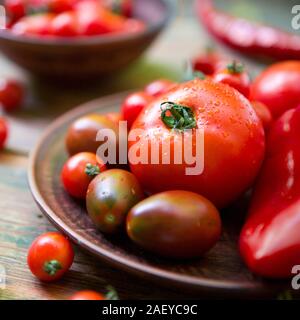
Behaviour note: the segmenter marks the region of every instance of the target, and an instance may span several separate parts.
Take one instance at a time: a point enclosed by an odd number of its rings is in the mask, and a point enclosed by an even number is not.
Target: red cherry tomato
[[[74,6],[79,0],[47,0],[49,11],[56,13],[60,13],[72,10]]]
[[[270,111],[265,104],[262,103],[257,101],[251,101],[251,103],[257,115],[261,120],[263,124],[265,130],[268,130],[270,127],[272,123],[273,119],[272,115]]]
[[[49,282],[54,281],[60,278],[68,271],[71,266],[73,262],[74,254],[72,246],[69,240],[59,233],[55,232],[50,232],[42,235],[35,239],[29,249],[28,253],[27,262],[30,269],[33,274],[39,279],[43,281]]]
[[[122,114],[122,118],[126,121],[127,121],[128,128],[132,128],[131,127],[135,120],[143,109],[146,106],[151,102],[153,98],[147,94],[143,92],[137,92],[128,96],[125,100],[122,106],[121,112]]]
[[[244,69],[243,65],[239,64],[234,61],[234,62],[228,65],[226,69],[216,72],[213,77],[213,81],[226,84],[234,88],[244,95],[246,97],[250,96],[249,95],[250,87],[250,78],[248,74],[244,70]]]
[[[8,129],[7,124],[4,118],[0,117],[0,148],[1,150],[4,146],[7,138],[8,133]]]
[[[169,80],[165,79],[161,79],[154,81],[147,85],[144,90],[147,94],[153,97],[157,97],[171,89],[175,84],[175,83]]]
[[[89,185],[93,178],[101,172],[105,171],[106,167],[105,165],[95,154],[87,152],[83,152],[73,156],[67,161],[63,167],[61,175],[61,179],[66,190],[71,196],[82,199],[85,199],[87,190]]]
[[[269,109],[275,119],[282,115],[287,110],[297,107],[300,103],[300,61],[286,61],[278,63],[272,65],[262,72],[254,81],[251,87],[250,98],[251,100],[259,101],[265,104]]]
[[[23,0],[5,0],[4,3],[7,15],[8,15],[12,23],[13,22],[14,22],[21,18],[25,15],[25,1]]]
[[[80,32],[83,35],[97,35],[115,32],[121,31],[124,25],[125,19],[113,13],[106,9],[98,2],[90,0],[84,0],[75,5],[75,9],[77,13]]]
[[[12,26],[11,30],[14,34],[19,35],[30,36],[34,35],[36,36],[49,35],[50,25],[51,27],[51,22],[54,16],[53,17],[53,14],[46,13],[48,14],[36,14],[28,16],[26,16],[22,18],[16,23]]]
[[[69,298],[69,300],[106,300],[106,297],[102,294],[94,291],[88,290],[83,290],[85,291],[80,291],[76,293]]]
[[[21,104],[23,100],[24,94],[24,90],[22,84],[14,80],[0,79],[0,104],[3,106],[4,110],[9,112],[14,110],[21,106]]]
[[[212,75],[216,72],[224,65],[225,61],[225,59],[215,52],[210,50],[209,50],[205,53],[203,53],[194,58],[192,62],[193,67],[194,71],[198,71],[203,73],[207,75]]]
[[[50,34],[52,35],[64,37],[73,37],[79,34],[77,19],[75,14],[72,10],[68,12],[64,12],[59,14],[54,17],[51,23],[50,30]]]

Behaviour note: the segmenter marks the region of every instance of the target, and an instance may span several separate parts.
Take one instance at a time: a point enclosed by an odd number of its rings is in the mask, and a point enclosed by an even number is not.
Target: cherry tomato
[[[229,86],[214,82],[208,79],[202,80],[196,79],[189,82],[177,85],[171,91],[149,104],[141,113],[132,126],[132,130],[138,129],[141,133],[145,131],[148,135],[138,134],[136,138],[128,142],[130,167],[132,172],[141,183],[145,191],[153,193],[175,189],[193,191],[204,196],[221,208],[229,204],[251,186],[260,168],[264,155],[264,148],[265,142],[263,126],[249,102]],[[178,159],[177,140],[184,142],[183,135],[187,129],[194,129],[186,132],[186,136],[191,142],[191,153],[195,157],[188,162],[182,152],[182,157]],[[150,156],[153,145],[158,152],[158,164],[152,161],[144,163],[133,158],[131,148],[139,153],[143,147]],[[169,160],[167,166],[161,162],[163,158]],[[167,111],[175,113],[176,117],[166,114]],[[204,137],[204,148],[201,147],[201,137]],[[136,142],[142,138],[142,148]],[[187,174],[186,169],[190,168],[194,171]],[[197,135],[200,136],[197,143]]]
[[[257,115],[261,120],[263,124],[265,130],[268,130],[270,127],[272,123],[273,119],[272,115],[270,111],[267,107],[267,106],[260,102],[256,101],[251,101],[251,103]]]
[[[12,26],[11,30],[14,34],[19,35],[30,36],[34,35],[35,36],[49,35],[50,25],[51,27],[51,22],[53,18],[53,14],[48,13],[46,14],[36,14],[28,16],[26,16],[22,18],[16,23]]]
[[[225,59],[219,55],[219,54],[214,51],[210,50],[207,50],[207,52],[201,54],[194,58],[192,62],[193,68],[196,72],[197,71],[201,72],[207,75],[212,75],[220,69],[224,64]]]
[[[94,291],[88,290],[83,290],[85,291],[80,291],[76,293],[69,298],[69,300],[106,300],[106,297],[102,294]]]
[[[0,79],[0,103],[4,109],[4,110],[9,112],[15,110],[19,107],[20,107],[23,101],[24,95],[24,90],[22,84],[14,80]]]
[[[8,129],[7,124],[4,118],[0,117],[0,150],[4,147],[7,137],[8,133]]]
[[[49,11],[56,13],[60,13],[72,10],[77,1],[80,1],[78,0],[48,0],[46,1],[49,9]]]
[[[250,78],[248,74],[244,70],[244,66],[234,61],[233,63],[229,64],[225,70],[222,70],[215,73],[213,77],[213,81],[223,83],[228,85],[234,88],[244,95],[246,97],[250,96],[249,95],[250,87]]]
[[[282,115],[286,110],[297,107],[300,103],[300,61],[287,61],[281,62],[272,65],[265,70],[256,78],[252,84],[250,92],[250,99],[264,103],[269,109],[275,119]]]
[[[89,152],[96,153],[98,148],[102,142],[96,141],[97,133],[102,129],[110,129],[114,131],[117,139],[117,145],[118,143],[118,125],[104,115],[96,114],[91,114],[80,118],[74,122],[69,128],[66,138],[66,146],[70,156],[82,152]]]
[[[89,0],[85,0],[78,3],[75,7],[76,12],[78,17],[78,22],[81,35],[97,35],[121,31],[123,29],[125,19],[113,13],[106,9],[98,2]]]
[[[127,219],[127,233],[132,240],[143,248],[166,257],[177,258],[192,258],[201,256],[215,245],[221,234],[221,219],[218,211],[210,201],[198,194],[186,191],[167,191],[150,197],[142,201],[132,208],[129,213]]]
[[[128,96],[123,103],[121,111],[122,115],[122,118],[126,121],[127,121],[128,128],[131,128],[135,120],[143,109],[153,100],[153,98],[147,94],[143,92],[137,92]]]
[[[141,188],[135,176],[131,173],[127,171],[119,169],[112,169],[104,172],[97,176],[90,184],[88,188],[86,199],[87,210],[90,217],[100,231],[111,234],[117,232],[125,223],[126,216],[129,210],[137,203],[144,198],[143,190]]]
[[[50,29],[50,34],[52,35],[64,37],[73,37],[78,35],[79,33],[78,27],[77,18],[74,12],[72,11],[68,11],[70,12],[64,12],[59,14],[55,16],[51,22]]]
[[[13,22],[14,22],[21,18],[25,15],[25,1],[23,0],[5,0],[4,3],[7,15],[8,15],[12,23]]]
[[[55,232],[48,232],[36,238],[29,248],[27,260],[28,265],[32,273],[39,279],[43,281],[49,282],[57,280],[63,276],[67,272],[71,266],[73,262],[74,254],[72,246],[69,240],[59,233]]]
[[[91,182],[93,178],[101,172],[105,171],[106,167],[104,163],[92,153],[87,152],[83,152],[73,156],[67,161],[63,167],[61,175],[61,179],[66,190],[71,196],[81,199],[85,199],[89,183]]]
[[[146,94],[147,94],[153,97],[157,97],[165,93],[169,90],[175,85],[174,82],[171,81],[166,79],[161,79],[154,81],[147,85],[144,90]]]

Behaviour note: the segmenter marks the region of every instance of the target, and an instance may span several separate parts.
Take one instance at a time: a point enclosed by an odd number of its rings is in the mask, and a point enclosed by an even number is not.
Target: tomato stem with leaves
[[[105,296],[106,298],[106,300],[119,300],[119,297],[117,292],[115,288],[109,285],[109,286],[106,287],[107,291],[108,291]]]
[[[98,165],[94,165],[90,163],[89,162],[86,166],[85,171],[85,173],[89,176],[93,177],[99,174],[100,174],[100,169]]]
[[[47,262],[44,264],[44,271],[50,275],[51,276],[52,276],[56,275],[57,271],[61,270],[62,268],[61,264],[56,260],[52,260]]]
[[[238,62],[235,59],[233,62],[227,65],[227,70],[232,74],[241,74],[244,70],[244,66],[243,64]]]
[[[163,102],[161,105],[161,118],[164,124],[168,127],[172,129],[184,130],[187,129],[192,129],[196,127],[196,122],[195,117],[193,111],[189,107],[172,102],[168,101],[169,102]],[[172,114],[169,116],[166,114],[168,113]]]

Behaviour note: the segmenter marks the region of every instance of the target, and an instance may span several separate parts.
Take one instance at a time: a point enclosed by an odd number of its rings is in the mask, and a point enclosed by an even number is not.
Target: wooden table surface
[[[161,36],[144,56],[125,72],[117,76],[112,80],[105,80],[101,83],[89,83],[84,87],[72,88],[66,85],[45,83],[31,78],[0,55],[0,65],[1,75],[14,77],[23,80],[27,87],[28,95],[23,110],[9,117],[10,135],[7,148],[0,153],[0,271],[3,266],[6,273],[6,288],[0,291],[0,299],[63,299],[78,290],[85,289],[91,289],[103,291],[108,284],[113,285],[119,293],[122,299],[132,299],[191,298],[191,296],[177,290],[158,287],[142,279],[138,279],[118,270],[114,269],[100,261],[96,260],[77,248],[75,261],[70,271],[62,280],[52,284],[41,284],[28,270],[26,262],[27,250],[34,238],[47,231],[54,230],[53,226],[43,216],[34,202],[28,187],[27,176],[28,154],[46,125],[59,115],[81,103],[100,96],[111,93],[139,87],[153,79],[160,77],[178,78],[185,61],[204,48],[207,43],[206,36],[199,26],[195,18],[184,12],[192,10],[187,3],[181,2],[176,16]]]

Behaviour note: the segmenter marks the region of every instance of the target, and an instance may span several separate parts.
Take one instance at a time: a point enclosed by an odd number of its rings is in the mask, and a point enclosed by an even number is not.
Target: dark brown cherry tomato
[[[0,104],[3,106],[4,110],[8,112],[13,111],[20,107],[22,103],[24,96],[24,90],[22,84],[15,80],[1,79],[0,80]]]
[[[122,118],[126,121],[129,129],[132,125],[145,106],[146,106],[154,99],[151,96],[143,92],[137,92],[132,94],[131,94],[127,97],[123,103],[121,111],[122,115]]]
[[[69,298],[69,300],[106,300],[106,297],[102,294],[94,291],[88,290],[84,290],[76,293]]]
[[[63,167],[61,174],[61,179],[66,190],[71,196],[81,199],[85,199],[88,186],[94,177],[100,173],[106,170],[106,166],[95,154],[87,152],[83,152],[73,156],[67,161]]]
[[[96,114],[91,114],[78,119],[69,127],[66,138],[66,146],[70,156],[82,152],[89,152],[96,153],[98,148],[101,144],[101,142],[96,140],[97,133],[102,129],[110,129],[114,131],[116,136],[117,142],[118,145],[118,125],[104,115]]]
[[[0,117],[0,150],[4,147],[7,137],[8,133],[8,129],[7,124],[4,118]]]
[[[248,98],[250,90],[250,78],[247,72],[244,71],[244,69],[243,65],[234,61],[232,63],[228,65],[226,69],[222,70],[216,72],[213,77],[213,81],[226,84],[234,88],[244,95],[244,96]]]
[[[79,35],[78,25],[76,16],[74,12],[73,11],[69,11],[67,12],[63,12],[55,16],[51,22],[50,27],[50,34],[53,35],[63,37],[73,37]]]
[[[263,124],[265,130],[268,130],[270,127],[273,121],[273,119],[272,115],[270,111],[266,105],[260,102],[256,101],[251,101],[251,103],[257,115],[261,120]]]
[[[53,14],[49,13],[40,13],[42,14],[37,14],[26,16],[25,16],[19,20],[12,26],[11,31],[15,34],[17,35],[32,36],[32,35],[37,36],[49,35],[51,27],[50,29],[51,22],[54,16]]]
[[[30,269],[33,274],[39,279],[43,281],[48,282],[54,281],[60,278],[68,271],[71,266],[73,262],[74,254],[72,246],[69,240],[59,233],[55,232],[48,232],[36,238],[30,247],[28,253],[27,262]]]
[[[221,231],[221,219],[218,211],[210,201],[198,194],[186,191],[167,191],[150,197],[142,201],[132,208],[129,213],[127,219],[127,232],[130,238],[137,244],[145,249],[163,256],[173,258],[190,258],[202,256],[206,252],[213,247],[220,237]]]
[[[126,216],[129,210],[137,203],[145,197],[139,183],[134,175],[127,171],[119,169],[112,169],[104,172],[97,176],[90,184],[88,188],[86,200],[87,210],[90,217],[100,231],[111,234],[117,232],[125,222]]]
[[[164,93],[165,93],[171,89],[175,84],[175,83],[169,80],[165,79],[160,79],[150,83],[145,87],[144,92],[153,97],[157,97]]]

